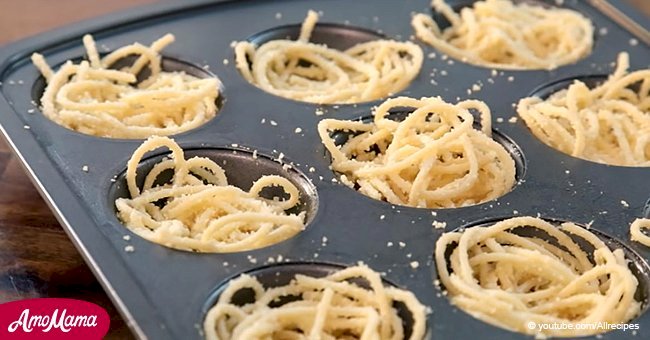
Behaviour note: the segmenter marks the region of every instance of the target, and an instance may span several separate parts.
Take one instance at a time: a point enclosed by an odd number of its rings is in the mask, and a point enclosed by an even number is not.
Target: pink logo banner
[[[110,319],[107,312],[102,308],[92,303],[79,300],[59,298],[40,298],[15,301],[0,305],[0,339],[102,339],[108,331],[110,324]]]

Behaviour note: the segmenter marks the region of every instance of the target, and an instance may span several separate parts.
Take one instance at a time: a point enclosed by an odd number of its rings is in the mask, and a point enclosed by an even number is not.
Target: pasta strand
[[[247,81],[272,94],[286,98],[307,102],[322,104],[355,103],[374,100],[394,94],[406,88],[419,72],[423,61],[423,53],[420,47],[410,42],[399,42],[391,40],[379,40],[358,44],[344,51],[340,51],[320,45],[308,42],[318,19],[318,14],[310,10],[302,26],[298,40],[274,40],[257,47],[248,42],[240,42],[235,46],[236,66]]]
[[[517,111],[533,134],[543,142],[557,150],[575,157],[601,163],[622,166],[650,166],[650,69],[645,69],[628,73],[629,55],[624,52],[619,54],[616,70],[603,84],[590,89],[582,81],[576,80],[566,89],[556,92],[546,99],[531,97],[521,99],[517,106]]]
[[[495,199],[510,191],[515,181],[515,162],[504,147],[491,138],[491,116],[489,108],[482,102],[475,100],[467,100],[454,105],[445,102],[438,97],[418,99],[399,97],[386,100],[374,112],[374,120],[370,123],[325,119],[318,124],[318,131],[323,143],[332,156],[332,169],[342,174],[342,181],[367,196],[395,204],[427,208],[450,208],[477,204]],[[414,110],[400,123],[389,118],[390,111],[405,109]],[[341,146],[337,146],[331,133],[339,131],[351,135]],[[474,118],[470,110],[475,110],[480,113],[481,131],[474,130]]]
[[[480,66],[504,69],[552,69],[578,61],[590,53],[593,45],[593,27],[591,21],[576,11],[557,8],[546,8],[521,2],[515,4],[509,0],[486,0],[473,2],[472,7],[465,7],[458,14],[443,0],[432,0],[433,9],[443,15],[452,25],[442,30],[430,15],[419,13],[413,16],[411,23],[418,38],[442,52],[454,58]]]
[[[212,160],[200,157],[185,159],[183,151],[171,138],[157,136],[146,140],[134,153],[128,163],[126,177],[130,198],[120,198],[115,201],[119,217],[126,227],[147,240],[177,249],[204,252],[235,252],[264,247],[288,239],[304,229],[304,212],[296,215],[285,212],[300,203],[298,189],[286,178],[273,175],[263,176],[254,183],[248,192],[228,184],[224,170]],[[139,189],[136,182],[138,165],[146,153],[164,146],[171,150],[171,159],[161,161],[154,166],[145,177],[143,188]],[[284,200],[262,198],[261,191],[269,187],[281,187],[290,197]],[[156,185],[156,180],[165,170],[173,170],[173,177],[170,183]]]
[[[528,323],[551,324],[626,323],[640,312],[641,303],[634,298],[638,284],[637,279],[628,267],[627,261],[621,249],[611,250],[593,233],[572,223],[563,223],[559,228],[539,218],[525,216],[504,220],[489,226],[468,228],[463,231],[443,234],[436,244],[435,259],[441,283],[445,288],[453,304],[475,317],[490,324],[510,330],[540,336],[565,337],[592,335],[606,331],[601,328],[579,327],[531,328]],[[589,254],[574,238],[582,239],[594,251]],[[516,229],[526,229],[525,233],[517,234]],[[450,247],[454,247],[450,256],[446,257]]]
[[[363,264],[343,269],[321,279],[298,274],[288,285],[265,289],[257,279],[245,274],[230,281],[217,302],[208,312],[204,321],[204,332],[207,340],[292,339],[332,339],[399,340],[404,339],[403,322],[392,305],[398,301],[405,305],[413,320],[411,334],[407,339],[418,340],[423,339],[426,327],[425,308],[411,292],[391,287],[384,287],[379,274]],[[255,300],[240,306],[232,299],[235,294],[245,288],[253,289]],[[354,282],[360,278],[371,286],[367,290]],[[277,307],[277,302],[284,298],[291,300]]]
[[[101,58],[91,35],[84,35],[83,41],[88,57],[88,61],[84,60],[78,64],[68,61],[54,73],[41,54],[36,53],[32,54],[32,61],[47,81],[47,85],[41,98],[41,108],[44,115],[61,126],[89,135],[112,138],[145,138],[155,135],[172,135],[193,129],[203,124],[216,115],[217,111],[216,101],[219,96],[219,81],[215,78],[200,79],[182,71],[170,72],[162,70],[162,58],[159,53],[164,47],[174,41],[174,35],[168,34],[154,42],[149,47],[136,43],[122,47]],[[110,69],[117,62],[131,55],[137,56],[133,64],[118,70]],[[138,84],[136,77],[145,67],[149,68],[150,76]]]

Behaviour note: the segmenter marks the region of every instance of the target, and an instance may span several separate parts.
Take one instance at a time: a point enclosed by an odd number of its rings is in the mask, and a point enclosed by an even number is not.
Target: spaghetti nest
[[[325,119],[319,123],[318,130],[323,143],[332,156],[332,169],[344,175],[340,177],[344,183],[354,187],[361,193],[377,200],[384,200],[394,204],[430,208],[448,208],[472,205],[491,200],[508,193],[515,182],[515,163],[505,148],[491,138],[491,114],[486,104],[476,100],[466,100],[454,105],[445,102],[438,97],[418,99],[399,97],[385,101],[373,112],[374,118],[372,122]],[[402,112],[406,107],[412,112],[401,122],[390,119],[391,112]],[[481,116],[482,131],[474,130],[474,118],[470,110],[477,110]],[[347,138],[339,147],[335,141],[336,132],[345,131]]]
[[[424,307],[411,292],[392,287],[383,287],[380,275],[364,265],[343,269],[322,279],[298,274],[288,285],[270,288],[266,288],[252,276],[244,275],[231,281],[220,297],[218,303],[207,313],[204,323],[205,337],[210,340],[223,339],[240,340],[257,339],[406,339],[402,321],[393,304],[399,302],[403,304],[411,315],[413,321],[410,339],[417,340],[424,338],[426,324]],[[241,305],[234,302],[234,295],[243,289],[251,289],[254,293],[254,301]],[[368,283],[369,289],[356,284],[360,279]]]
[[[474,2],[473,7],[465,7],[457,14],[444,0],[433,0],[432,5],[435,11],[440,13],[449,21],[450,26],[442,30],[431,16],[419,13],[414,16],[411,23],[418,38],[452,57],[480,66],[507,69],[553,69],[559,66],[575,62],[588,55],[591,51],[593,43],[593,27],[590,20],[573,10],[554,8],[548,8],[522,3],[514,4],[508,0],[487,0]]]
[[[358,44],[344,51],[340,51],[309,42],[310,37],[318,19],[316,12],[310,10],[303,24],[298,40],[273,40],[258,47],[248,42],[240,42],[235,47],[237,67],[246,80],[264,90],[275,95],[301,101],[322,104],[345,103],[356,103],[378,99],[394,94],[406,88],[419,72],[423,59],[423,53],[420,47],[410,42],[400,42],[389,40],[379,40]]]
[[[546,144],[564,153],[580,158],[606,164],[624,166],[650,166],[650,69],[639,70],[628,74],[629,58],[627,52],[618,55],[618,64],[614,73],[602,84],[591,89],[583,82],[576,80],[566,89],[553,94],[548,98],[529,97],[520,100],[516,109],[534,135]]]
[[[304,229],[304,214],[288,214],[285,212],[299,204],[299,190],[285,177],[272,175],[260,177],[247,192],[228,184],[224,170],[209,158],[195,157],[186,160],[182,150],[174,141],[166,137],[152,137],[143,143],[134,153],[128,163],[126,177],[130,198],[120,198],[115,201],[119,216],[126,227],[147,240],[177,249],[205,252],[234,252],[264,247],[292,237]],[[144,154],[160,147],[171,149],[171,158],[155,164],[146,176],[141,191],[136,182],[136,169]],[[264,198],[260,196],[261,190],[274,186],[281,187],[290,197],[285,200]],[[174,169],[171,183],[156,186],[156,181],[163,172]]]
[[[440,279],[454,304],[476,318],[499,327],[523,333],[557,337],[572,337],[590,335],[603,332],[607,329],[580,327],[562,327],[540,330],[528,325],[533,324],[583,324],[605,322],[612,324],[626,323],[639,313],[640,305],[634,298],[638,283],[636,278],[629,268],[622,249],[611,250],[593,233],[572,223],[563,223],[559,228],[541,219],[532,217],[516,217],[485,227],[472,227],[460,232],[445,233],[436,243],[435,258]],[[448,262],[446,256],[453,246]]]
[[[76,64],[69,60],[54,73],[41,54],[36,53],[32,54],[32,61],[48,82],[41,99],[42,111],[45,116],[62,126],[89,135],[113,138],[146,138],[153,135],[172,135],[198,127],[213,117],[217,113],[216,100],[219,95],[219,81],[215,78],[200,79],[184,72],[168,72],[162,70],[160,51],[174,41],[174,35],[167,34],[148,47],[138,43],[122,47],[100,59],[93,37],[87,34],[82,38],[89,58]],[[138,56],[131,65],[112,70],[128,56]],[[147,79],[139,82],[137,77],[147,67],[150,73]]]

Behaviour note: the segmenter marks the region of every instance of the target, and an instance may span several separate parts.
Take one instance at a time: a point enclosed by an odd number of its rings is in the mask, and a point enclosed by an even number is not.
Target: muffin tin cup
[[[573,223],[579,227],[587,230],[593,234],[612,250],[617,249],[623,250],[625,258],[628,260],[628,267],[638,281],[638,285],[634,295],[635,300],[641,303],[641,311],[639,317],[648,309],[650,300],[650,267],[645,259],[624,242],[601,231],[592,225],[585,224]],[[553,245],[558,246],[557,240],[545,232],[539,229],[522,224],[517,227],[509,230],[514,234],[530,238],[538,238],[546,241]],[[561,231],[574,241],[581,250],[588,254],[588,259],[594,264],[593,254],[595,249],[594,245],[578,236],[565,231]],[[491,219],[480,221],[459,228],[453,232],[463,232],[468,229],[480,227],[489,227],[497,223],[517,216],[508,216],[501,218]],[[545,218],[543,215],[538,217],[558,228],[564,223],[569,221],[553,218]],[[449,258],[454,248],[458,245],[455,243],[447,246],[445,252],[445,256],[448,266],[450,265]],[[635,323],[635,319],[627,321],[629,323]],[[440,282],[440,288],[444,291],[444,287]],[[452,274],[451,267],[448,268]]]
[[[253,277],[266,289],[268,289],[287,285],[299,275],[304,275],[317,278],[325,277],[346,268],[344,265],[314,261],[315,262],[291,262],[273,263],[258,267],[243,273]],[[396,310],[401,318],[405,336],[408,338],[413,330],[413,316],[404,303],[400,302],[395,302],[392,307]],[[226,280],[215,288],[203,307],[202,310],[205,316],[209,311],[217,302],[222,294],[227,288],[230,280],[235,279],[242,274],[238,274]],[[254,302],[255,298],[250,289],[242,289],[233,293],[230,303],[240,306]],[[346,281],[366,289],[370,289],[369,284],[366,280],[359,278],[354,278]],[[280,300],[278,306],[294,300],[285,294]],[[392,287],[401,288],[383,278],[382,280],[384,287]],[[424,339],[430,339],[431,335],[430,330],[425,330]]]
[[[614,167],[577,159],[550,148],[534,137],[521,120],[510,124],[509,119],[517,114],[512,105],[541,87],[567,78],[609,74],[619,51],[629,51],[632,70],[646,67],[650,46],[629,43],[634,37],[585,1],[565,0],[563,6],[576,9],[594,21],[596,36],[593,53],[578,62],[552,71],[500,71],[492,77],[492,70],[456,61],[419,42],[426,56],[420,73],[406,90],[396,94],[414,97],[439,96],[451,103],[473,97],[487,102],[493,114],[493,128],[511,140],[521,152],[525,171],[512,191],[497,200],[462,208],[432,210],[397,206],[368,198],[333,180],[337,176],[329,169],[330,159],[315,130],[321,118],[354,119],[367,116],[380,101],[349,105],[320,105],[298,102],[270,95],[245,81],[236,68],[231,44],[278,27],[300,24],[309,9],[324,11],[320,23],[333,23],[337,30],[360,28],[402,41],[412,36],[411,12],[430,13],[429,0],[410,0],[398,3],[392,0],[328,1],[218,1],[197,0],[171,4],[163,3],[97,19],[18,42],[0,49],[0,125],[4,135],[39,190],[138,338],[199,339],[206,305],[213,301],[215,288],[241,273],[278,262],[327,263],[350,266],[361,260],[398,287],[412,291],[422,303],[431,308],[427,326],[432,338],[459,338],[522,339],[527,337],[486,324],[455,308],[432,283],[438,277],[432,255],[436,241],[443,232],[491,219],[521,215],[536,215],[587,224],[619,241],[640,256],[634,261],[647,261],[650,249],[629,240],[629,225],[634,219],[648,214],[647,202],[650,197],[650,172],[648,168]],[[32,87],[40,76],[29,60],[30,53],[40,51],[53,66],[85,54],[80,38],[86,33],[93,33],[102,52],[137,41],[148,43],[170,31],[177,40],[163,51],[164,55],[209,70],[221,80],[226,92],[218,115],[198,128],[172,137],[186,150],[249,150],[290,164],[312,182],[319,202],[306,230],[287,240],[264,248],[237,253],[205,254],[174,250],[143,240],[120,224],[110,203],[110,195],[133,152],[143,141],[92,137],[68,130],[45,118],[33,102]],[[641,326],[634,336],[632,332],[614,331],[601,335],[606,339],[650,337],[650,314],[644,313],[633,321]],[[242,167],[232,171],[261,176],[256,167]],[[639,18],[634,11],[617,1],[618,8]],[[432,227],[433,221],[447,222],[445,230]],[[467,89],[480,82],[482,90],[468,94]],[[134,252],[124,251],[130,245]]]
[[[298,190],[300,202],[285,212],[292,214],[303,214],[305,227],[312,221],[317,212],[318,206],[318,196],[314,186],[305,175],[288,164],[283,163],[281,159],[275,159],[255,151],[251,151],[237,145],[238,148],[210,148],[202,147],[198,148],[184,147],[184,157],[188,160],[195,157],[203,157],[213,161],[226,172],[228,184],[248,192],[255,181],[264,176],[271,175],[280,176],[289,180]],[[117,216],[116,200],[120,198],[130,198],[126,177],[126,169],[112,180],[114,184],[110,187],[106,200],[106,207],[105,216],[110,219],[112,215],[118,220],[114,224],[119,225],[121,222]],[[151,155],[141,160],[136,171],[136,183],[138,187],[142,188],[146,176],[153,167],[164,159],[170,156],[170,151]],[[287,200],[288,194],[280,187],[268,187],[262,189],[260,193],[261,197],[271,200],[277,197]],[[168,169],[160,173],[153,184],[157,185],[170,183],[174,174],[172,170]],[[160,148],[151,152],[154,152],[164,148]]]

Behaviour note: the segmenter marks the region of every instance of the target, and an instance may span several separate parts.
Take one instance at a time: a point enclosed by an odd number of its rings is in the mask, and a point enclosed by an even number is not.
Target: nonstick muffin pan
[[[252,270],[273,282],[269,270],[284,280],[297,272],[323,273],[362,261],[383,274],[386,281],[411,291],[433,311],[428,317],[428,334],[435,339],[461,338],[518,339],[526,336],[488,325],[455,308],[433,283],[437,276],[432,257],[436,240],[443,232],[515,216],[530,215],[588,225],[607,240],[626,248],[640,282],[639,297],[649,295],[648,249],[629,240],[629,222],[650,213],[650,169],[608,166],[570,157],[539,142],[516,116],[513,106],[519,98],[536,93],[544,94],[564,79],[607,75],[619,51],[629,51],[632,70],[648,67],[650,48],[584,1],[565,0],[562,6],[573,8],[590,18],[596,27],[593,53],[575,64],[548,71],[496,71],[463,63],[420,43],[426,56],[420,75],[400,95],[416,97],[441,95],[448,103],[473,97],[487,102],[493,113],[493,129],[518,163],[518,183],[511,192],[497,200],[470,207],[433,210],[402,207],[370,199],[339,183],[329,167],[329,157],[315,129],[321,118],[355,119],[369,116],[371,108],[382,101],[351,105],[313,105],[273,96],[246,82],[235,68],[231,42],[247,39],[257,43],[296,35],[309,8],[323,13],[312,40],[341,48],[382,36],[405,41],[413,35],[410,22],[412,12],[431,12],[428,0],[409,0],[249,1],[189,1],[154,5],[77,24],[6,46],[0,52],[1,130],[35,184],[138,338],[160,339],[200,339],[203,316],[229,278]],[[145,241],[122,226],[115,214],[114,199],[125,195],[123,175],[128,158],[143,141],[98,138],[71,131],[48,120],[36,107],[44,82],[28,57],[37,50],[54,66],[83,56],[82,35],[91,32],[103,52],[137,41],[148,44],[169,31],[177,40],[163,51],[169,65],[196,74],[213,73],[223,82],[221,109],[215,118],[198,128],[172,137],[190,154],[211,157],[226,168],[230,182],[246,187],[259,176],[272,173],[286,176],[300,188],[308,222],[305,230],[289,240],[261,249],[239,253],[204,254],[175,250]],[[650,314],[643,313],[631,322],[641,324],[637,332],[612,331],[601,336],[606,339],[650,337]],[[616,0],[615,5],[648,28],[648,19]],[[473,1],[449,1],[457,8]],[[447,223],[445,229],[432,227],[435,221]],[[468,94],[475,83],[482,89]],[[151,165],[151,160],[141,165],[141,170]],[[150,156],[160,157],[162,150]]]

